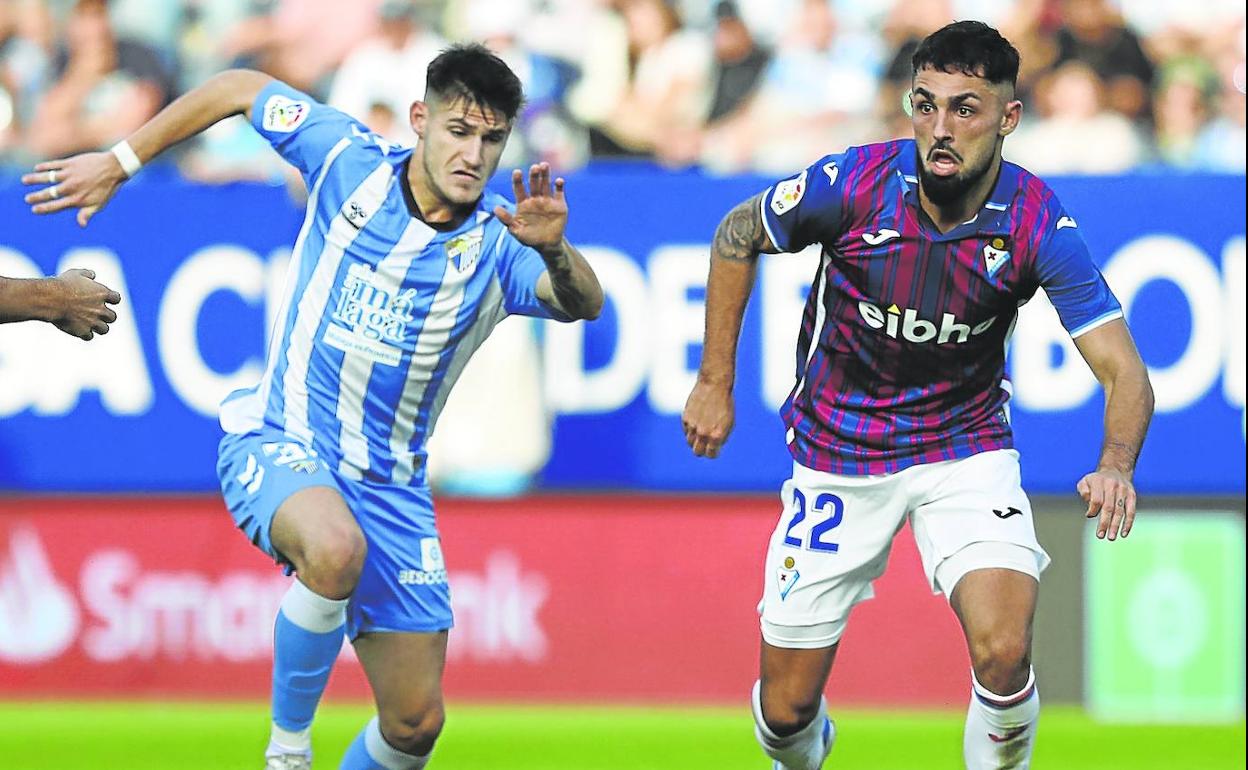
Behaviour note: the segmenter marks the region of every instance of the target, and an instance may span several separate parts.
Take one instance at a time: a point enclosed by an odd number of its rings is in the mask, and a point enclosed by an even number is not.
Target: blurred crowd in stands
[[[613,158],[650,158],[671,168],[697,166],[714,173],[785,173],[847,146],[910,134],[902,103],[911,80],[910,55],[921,37],[953,19],[978,18],[998,27],[1022,53],[1019,92],[1025,106],[1023,127],[1006,142],[1006,156],[1039,173],[1096,174],[1155,168],[1243,173],[1245,169],[1245,15],[1241,0],[434,0],[0,0],[0,164],[18,165],[110,145],[127,135],[173,98],[223,68],[250,67],[270,73],[347,112],[386,138],[410,144],[408,105],[423,94],[425,66],[448,41],[481,40],[509,63],[523,81],[528,99],[503,161],[505,166],[542,158],[562,170]],[[236,117],[180,148],[175,159],[183,175],[202,180],[281,179],[281,161]]]

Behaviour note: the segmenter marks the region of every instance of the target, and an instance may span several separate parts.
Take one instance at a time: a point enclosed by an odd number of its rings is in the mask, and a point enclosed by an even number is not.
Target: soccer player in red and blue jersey
[[[734,208],[721,222],[713,242],[706,306],[706,335],[699,377],[682,415],[687,441],[696,455],[715,457],[732,428],[736,344],[759,253],[794,252],[818,242],[823,255],[806,304],[797,350],[795,385],[782,410],[795,468],[781,491],[784,510],[769,543],[761,610],[761,673],[752,698],[757,738],[777,770],[814,770],[822,765],[836,737],[822,694],[849,612],[870,596],[897,530],[909,519],[932,590],[946,595],[964,630],[974,671],[963,749],[967,770],[1028,768],[1040,709],[1029,652],[1039,579],[1050,558],[1038,544],[1012,438],[1004,352],[1020,306],[1042,287],[1106,394],[1104,441],[1097,467],[1076,485],[1103,540],[1129,535],[1136,509],[1132,472],[1152,413],[1152,389],[1118,303],[1090,258],[1076,221],[1041,180],[1002,158],[1003,141],[1019,124],[1022,106],[1014,94],[1019,54],[997,31],[977,21],[950,24],[926,38],[914,53],[911,104],[915,138],[857,147],[829,156]]]

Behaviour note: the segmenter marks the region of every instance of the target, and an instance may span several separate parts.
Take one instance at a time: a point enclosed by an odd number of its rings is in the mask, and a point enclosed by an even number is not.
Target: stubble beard
[[[444,187],[430,165],[428,157],[422,152],[419,159],[430,191],[440,200],[452,208],[458,210],[468,209],[476,205],[484,193],[484,185],[474,193],[467,193],[467,197],[457,197],[449,186]]]
[[[431,192],[440,200],[450,205],[455,206],[463,205],[455,201],[442,186],[431,167],[426,153],[422,152],[420,159],[426,182]]]
[[[958,203],[976,184],[980,182],[991,167],[991,159],[981,167],[976,169],[967,169],[965,166],[952,176],[938,176],[928,171],[916,144],[915,153],[922,191],[933,204],[942,207]]]

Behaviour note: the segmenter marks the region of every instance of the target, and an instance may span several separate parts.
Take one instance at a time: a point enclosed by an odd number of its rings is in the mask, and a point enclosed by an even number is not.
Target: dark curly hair
[[[442,51],[429,65],[427,70],[426,95],[435,95],[441,100],[451,100],[459,96],[501,112],[509,121],[515,118],[523,103],[522,87],[518,78],[502,60],[482,44],[455,44]]]
[[[980,21],[959,21],[947,25],[926,37],[919,45],[912,56],[912,73],[917,74],[920,69],[928,68],[951,73],[957,72],[974,77],[981,77],[992,83],[1008,82],[1016,86],[1020,60],[1017,49],[995,29]]]

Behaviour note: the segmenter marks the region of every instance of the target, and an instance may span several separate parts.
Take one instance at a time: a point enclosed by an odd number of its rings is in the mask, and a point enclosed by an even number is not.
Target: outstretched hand
[[[105,206],[121,183],[127,178],[117,158],[110,152],[92,152],[61,159],[42,162],[36,165],[33,172],[23,175],[21,181],[27,185],[45,185],[42,189],[27,194],[24,199],[34,214],[48,214],[71,208],[78,209],[77,223],[84,228],[93,215]]]
[[[565,179],[556,177],[552,188],[549,164],[544,162],[531,165],[529,172],[529,191],[525,190],[523,174],[520,168],[512,171],[513,192],[516,203],[515,212],[511,213],[501,206],[495,208],[495,214],[517,240],[541,252],[551,252],[561,248],[568,216],[568,209],[564,191]]]

